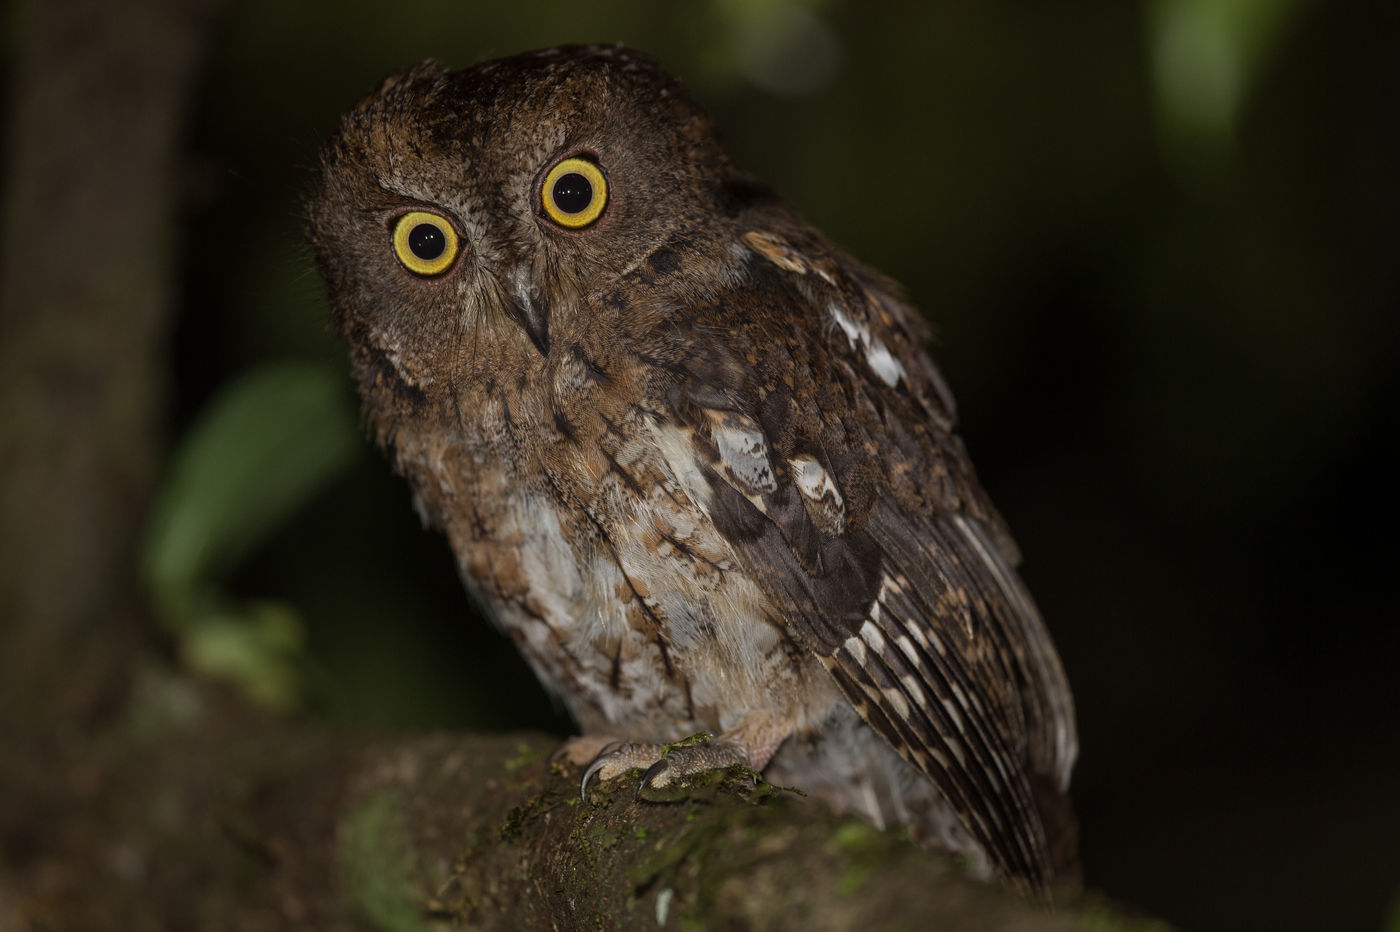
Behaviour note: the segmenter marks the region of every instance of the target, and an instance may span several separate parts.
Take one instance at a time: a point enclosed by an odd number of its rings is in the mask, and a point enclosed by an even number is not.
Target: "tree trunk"
[[[92,704],[88,688],[105,680],[106,658],[132,637],[136,547],[159,456],[166,343],[175,282],[174,225],[181,174],[177,141],[210,23],[213,0],[27,0],[13,14],[18,43],[12,76],[3,216],[0,221],[0,392],[0,577],[0,722]],[[78,693],[57,696],[49,686],[77,687]],[[80,678],[70,673],[91,663],[98,667]]]

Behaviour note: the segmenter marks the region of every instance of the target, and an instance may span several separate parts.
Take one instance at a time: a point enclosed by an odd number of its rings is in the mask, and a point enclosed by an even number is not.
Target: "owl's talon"
[[[622,741],[613,741],[603,746],[586,769],[581,780],[580,791],[581,800],[586,802],[588,784],[592,778],[610,763],[614,762],[616,757],[628,745]],[[616,774],[609,774],[605,779]]]
[[[580,797],[581,801],[586,802],[588,785],[593,776],[603,767],[605,761],[603,756],[601,755],[588,766],[582,777],[580,787]]]
[[[587,786],[595,775],[604,780],[610,780],[630,770],[650,768],[655,760],[663,756],[663,748],[659,745],[633,743],[621,741],[615,741],[602,748],[586,769],[582,778],[580,790],[581,798],[586,801]]]
[[[644,773],[635,793],[635,799],[640,800],[644,799],[644,792],[654,786],[664,786],[669,780],[662,780],[658,783],[654,782],[669,769],[669,763],[667,757],[662,757],[650,766]]]
[[[588,787],[595,777],[604,780],[609,780],[635,769],[643,772],[635,793],[637,800],[662,801],[683,797],[695,778],[737,765],[750,767],[754,760],[744,747],[721,740],[708,740],[703,743],[681,743],[669,745],[642,743],[614,742],[603,749],[585,770],[580,786],[581,799],[586,800]]]

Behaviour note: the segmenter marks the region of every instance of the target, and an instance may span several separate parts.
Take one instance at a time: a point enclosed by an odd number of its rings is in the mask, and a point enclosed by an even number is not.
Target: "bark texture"
[[[1027,901],[998,885],[973,881],[951,860],[735,771],[673,803],[637,802],[634,778],[592,788],[586,802],[578,796],[579,771],[548,763],[557,740],[538,735],[355,737],[264,719],[232,700],[151,665],[138,679],[129,710],[95,743],[0,752],[0,797],[13,804],[0,823],[7,865],[0,877],[0,928],[61,929],[804,929],[1128,929],[1157,927],[1119,914],[1102,903],[1060,890],[1053,906]]]
[[[67,669],[89,662],[91,631],[127,623],[133,603],[137,541],[161,448],[166,338],[176,283],[175,219],[181,171],[177,143],[212,15],[213,0],[53,0],[28,0],[12,13],[19,40],[12,74],[0,257],[0,536],[0,610],[7,650],[0,652],[0,703],[19,704],[48,680],[76,686]],[[106,648],[114,639],[104,630],[94,638]]]

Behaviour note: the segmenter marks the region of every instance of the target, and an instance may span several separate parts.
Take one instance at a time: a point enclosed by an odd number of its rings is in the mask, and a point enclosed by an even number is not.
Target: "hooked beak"
[[[512,276],[509,300],[506,310],[507,314],[523,329],[542,356],[548,356],[550,346],[549,331],[549,302],[527,283],[524,273],[517,273]]]

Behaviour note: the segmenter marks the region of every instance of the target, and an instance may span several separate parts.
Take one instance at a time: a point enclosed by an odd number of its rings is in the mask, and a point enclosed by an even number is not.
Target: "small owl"
[[[1066,793],[1077,744],[1071,693],[1050,636],[1017,573],[1018,550],[978,482],[955,428],[954,400],[924,348],[924,327],[895,284],[846,255],[730,161],[709,118],[650,57],[621,47],[554,48],[454,71],[429,61],[391,78],[347,116],[324,155],[321,186],[309,204],[309,228],[375,439],[411,485],[422,518],[446,534],[468,587],[582,729],[564,753],[586,769],[583,784],[643,768],[643,792],[719,766],[744,765],[883,826],[905,824],[917,840],[964,854],[974,866],[1037,889],[1074,858]]]

